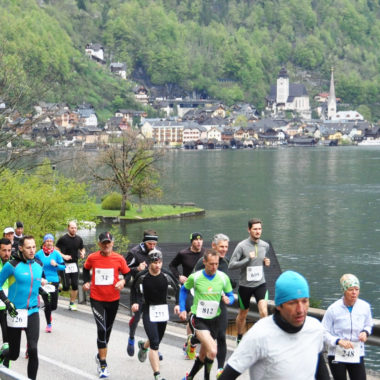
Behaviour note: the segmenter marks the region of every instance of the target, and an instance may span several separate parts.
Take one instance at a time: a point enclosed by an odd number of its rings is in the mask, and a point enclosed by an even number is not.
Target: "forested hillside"
[[[110,111],[115,107],[132,105],[130,84],[114,79],[107,71],[108,66],[101,68],[84,57],[84,48],[87,42],[100,43],[104,46],[107,61],[126,61],[130,77],[137,72],[143,73],[148,83],[155,85],[178,85],[189,94],[195,91],[230,103],[243,100],[251,102],[261,109],[264,105],[270,84],[274,82],[281,66],[286,65],[292,81],[306,83],[310,96],[327,89],[331,66],[335,67],[336,95],[352,106],[369,105],[374,113],[380,100],[380,48],[380,0],[144,0],[67,0],[11,1],[0,0],[0,39],[2,46],[2,64],[20,72],[20,78],[25,77],[47,87],[47,98],[72,103],[85,101]]]

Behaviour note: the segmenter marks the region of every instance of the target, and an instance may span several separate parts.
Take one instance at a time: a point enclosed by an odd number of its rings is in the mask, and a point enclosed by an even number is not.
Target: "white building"
[[[267,110],[271,110],[273,117],[284,111],[293,111],[299,114],[303,119],[311,119],[311,112],[309,98],[306,88],[303,84],[290,83],[288,74],[286,69],[282,68],[279,73],[276,85],[271,85],[270,93],[267,97]]]

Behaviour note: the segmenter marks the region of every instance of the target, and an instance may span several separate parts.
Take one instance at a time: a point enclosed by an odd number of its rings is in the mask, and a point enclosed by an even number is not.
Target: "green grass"
[[[196,207],[182,207],[178,206],[174,207],[171,205],[143,205],[141,213],[137,212],[138,206],[133,204],[131,209],[126,211],[125,219],[136,219],[157,217],[161,217],[179,214],[182,213],[192,212],[203,211],[203,209]],[[121,214],[119,210],[103,210],[100,204],[97,204],[97,215],[104,217],[117,217]]]

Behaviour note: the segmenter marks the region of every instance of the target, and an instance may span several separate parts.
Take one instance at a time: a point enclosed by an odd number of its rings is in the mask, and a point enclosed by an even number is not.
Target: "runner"
[[[16,243],[14,238],[15,234],[15,232],[13,228],[11,227],[6,227],[3,232],[3,237],[10,240],[12,245],[12,251],[11,256],[17,256],[18,254],[18,242]]]
[[[129,267],[130,267],[133,278],[136,278],[137,274],[142,271],[146,269],[148,265],[147,262],[148,253],[152,250],[157,247],[158,237],[156,231],[152,230],[145,230],[143,234],[143,241],[139,244],[133,247],[127,254],[125,259]],[[135,351],[134,344],[135,346],[135,341],[134,337],[141,315],[141,310],[137,310],[139,311],[135,312],[129,322],[129,335],[127,347],[127,352],[129,356],[133,356]]]
[[[212,365],[217,353],[217,345],[215,340],[218,335],[219,319],[221,310],[220,305],[221,299],[226,304],[233,304],[234,298],[230,281],[226,274],[218,270],[219,256],[218,252],[212,249],[207,249],[204,255],[204,261],[205,269],[191,274],[180,290],[180,319],[185,321],[187,317],[186,306],[186,299],[190,290],[194,287],[194,301],[191,310],[191,314],[189,323],[194,334],[201,344],[199,355],[196,359],[190,373],[185,376],[182,380],[193,380],[195,376],[204,364],[204,379],[209,380]]]
[[[24,330],[26,334],[29,358],[27,371],[28,377],[33,380],[36,379],[38,368],[38,355],[37,346],[39,335],[39,308],[38,293],[46,294],[41,287],[41,281],[43,273],[42,263],[35,259],[36,245],[33,236],[28,235],[21,238],[19,242],[19,250],[18,255],[5,264],[0,274],[0,298],[5,304],[9,314],[7,321],[8,325],[9,352],[6,356],[3,363],[5,367],[9,367],[9,360],[17,360],[20,352],[21,332]],[[9,284],[9,292],[7,297],[3,290],[3,285],[8,278],[13,279]]]
[[[178,298],[179,291],[178,286],[176,281],[170,273],[162,268],[162,252],[156,249],[152,249],[148,255],[148,268],[138,273],[131,288],[131,295],[132,311],[135,312],[141,310],[143,314],[143,321],[144,327],[148,340],[138,342],[139,351],[138,358],[143,363],[146,359],[148,349],[150,363],[153,370],[153,375],[155,380],[165,380],[160,374],[159,356],[158,352],[159,346],[165,332],[166,326],[169,319],[169,311],[167,303],[167,294],[169,285],[175,290],[176,304],[174,308],[174,313],[179,314]]]
[[[0,364],[2,363],[6,354],[8,353],[9,347],[7,331],[7,323],[6,319],[7,313],[5,304],[0,300],[0,324],[2,333],[3,343],[0,349]],[[0,241],[0,272],[3,267],[9,260],[11,256],[12,248],[12,244],[10,240],[3,237]],[[3,290],[6,296],[8,294],[8,280],[6,280],[3,285]]]
[[[113,236],[108,232],[104,232],[99,235],[98,243],[100,250],[89,255],[83,267],[83,289],[86,291],[90,290],[90,302],[97,328],[97,342],[98,352],[95,358],[96,361],[99,378],[105,378],[109,377],[109,372],[106,360],[107,354],[107,347],[110,337],[114,320],[116,316],[119,304],[120,292],[130,278],[130,270],[123,257],[119,254],[113,251]],[[119,281],[119,274],[121,274],[125,277]],[[89,274],[92,269],[92,275]]]
[[[240,269],[240,275],[238,292],[239,304],[239,312],[236,318],[237,336],[238,345],[246,329],[246,320],[252,295],[254,295],[256,300],[259,312],[261,318],[268,316],[266,296],[267,292],[263,266],[270,266],[270,260],[267,256],[269,251],[269,244],[260,239],[262,232],[262,223],[260,219],[254,219],[248,220],[248,231],[250,236],[237,245],[232,255],[228,268],[231,270],[236,269]]]
[[[50,293],[50,303],[47,296],[43,296],[44,304],[44,311],[47,325],[45,329],[46,333],[52,333],[52,311],[57,309],[58,298],[59,280],[58,271],[62,271],[66,269],[60,252],[54,249],[54,236],[51,234],[46,234],[43,239],[43,244],[42,249],[37,252],[35,257],[42,262],[45,277],[49,284],[45,285],[44,289]]]
[[[223,371],[227,352],[226,336],[226,332],[228,325],[228,316],[227,307],[224,302],[220,302],[221,313],[219,319],[219,326],[217,338],[217,356],[218,368],[216,378],[218,379]],[[219,262],[218,269],[229,276],[228,269],[229,260],[227,259],[226,255],[228,251],[229,241],[229,237],[220,233],[214,236],[211,247],[219,253]],[[194,338],[191,338],[187,346],[187,353],[189,357],[195,359],[196,351]],[[203,259],[200,259],[197,263],[194,269],[196,271],[204,269]],[[230,279],[232,287],[235,288],[236,282]]]
[[[370,305],[366,301],[359,299],[360,289],[360,283],[357,277],[352,274],[344,274],[339,281],[343,291],[343,297],[329,306],[323,318],[322,323],[326,330],[325,337],[325,342],[328,346],[328,358],[329,364],[334,380],[345,380],[348,372],[351,380],[366,380],[366,375],[364,359],[365,351],[364,345],[372,331],[373,323]]]
[[[67,234],[59,238],[56,246],[61,253],[66,265],[65,272],[63,276],[63,290],[66,291],[70,290],[70,297],[69,310],[75,311],[77,310],[77,306],[76,302],[78,293],[78,284],[79,278],[78,261],[79,257],[83,259],[85,254],[85,250],[82,238],[77,235],[77,225],[75,221],[70,221],[67,228],[68,230]]]
[[[181,285],[185,283],[188,277],[193,271],[194,267],[199,259],[202,259],[206,248],[203,247],[203,237],[201,233],[197,232],[190,233],[190,241],[191,245],[187,248],[180,251],[177,254],[169,264],[169,268],[174,276],[178,280]],[[192,338],[191,329],[189,325],[187,325],[187,338],[183,346],[183,350],[185,355],[185,359],[191,360],[195,359],[195,351],[189,355],[190,347],[188,350],[188,341]],[[191,293],[187,298],[186,311],[189,313],[191,306],[193,302],[193,297]],[[182,274],[177,268],[181,266],[182,268]]]
[[[307,282],[303,276],[296,272],[286,271],[280,275],[275,284],[275,300],[276,310],[273,316],[267,317],[260,320],[245,334],[241,342],[230,357],[224,370],[219,380],[233,380],[240,376],[244,371],[249,370],[251,380],[330,380],[325,362],[322,355],[324,330],[321,324],[317,319],[307,316],[309,304],[309,288]]]

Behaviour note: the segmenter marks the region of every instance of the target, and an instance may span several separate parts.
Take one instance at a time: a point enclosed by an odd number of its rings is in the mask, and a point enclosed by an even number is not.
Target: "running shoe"
[[[100,363],[99,355],[97,354],[96,353],[95,360],[95,361],[97,365],[97,372],[100,373],[101,366]]]
[[[135,342],[134,338],[129,338],[128,340],[127,351],[128,355],[132,357],[133,355],[134,357],[135,350],[134,346]]]
[[[160,375],[162,374],[156,374],[158,375],[154,375],[154,380],[167,380]]]
[[[52,325],[50,324],[48,324],[45,329],[46,334],[47,333],[51,333],[52,331]]]
[[[147,355],[148,349],[145,349],[144,346],[144,341],[139,341],[138,344],[139,351],[138,352],[138,358],[140,362],[145,362]]]
[[[6,343],[3,343],[0,349],[0,364],[2,364],[4,360],[6,355],[8,354],[9,350],[9,344],[5,342]]]
[[[182,380],[187,380],[188,378],[188,373],[186,373],[185,377],[182,378]]]
[[[104,365],[101,365],[99,373],[99,378],[108,378],[110,374],[109,373],[108,369],[107,364],[102,364]]]
[[[77,308],[77,304],[75,303],[71,303],[70,301],[69,310],[73,311],[77,311],[78,310]]]
[[[196,346],[193,346],[191,343],[191,341],[192,335],[189,335],[187,341],[187,351],[186,349],[187,356],[189,359],[190,360],[195,360],[196,356]]]
[[[219,368],[217,371],[216,375],[216,379],[220,379],[218,378],[222,375],[223,371],[223,368]]]

